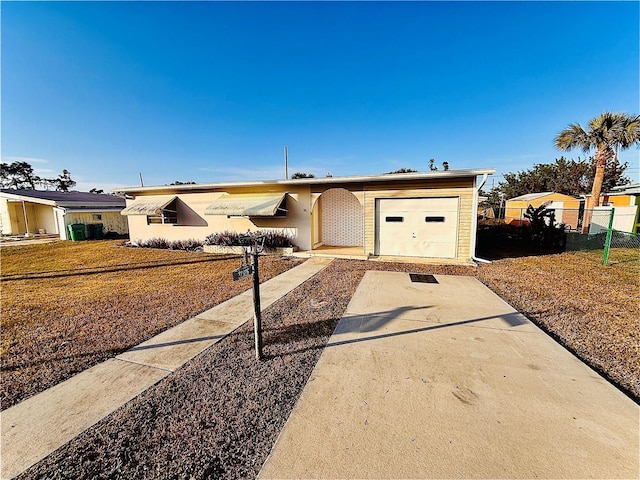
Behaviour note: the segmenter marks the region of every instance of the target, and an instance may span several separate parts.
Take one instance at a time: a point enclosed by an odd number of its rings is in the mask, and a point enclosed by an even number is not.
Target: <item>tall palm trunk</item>
[[[583,221],[583,233],[587,233],[591,220],[593,207],[594,208],[600,205],[600,196],[604,177],[604,173],[607,162],[613,156],[613,152],[611,148],[603,147],[599,147],[596,151],[595,155],[596,163],[596,169],[591,194],[586,203]]]
[[[613,150],[609,147],[599,146],[595,154],[596,164],[596,168],[592,190],[591,195],[591,209],[600,205],[600,197],[604,176],[604,172],[608,161],[612,158],[614,154]]]

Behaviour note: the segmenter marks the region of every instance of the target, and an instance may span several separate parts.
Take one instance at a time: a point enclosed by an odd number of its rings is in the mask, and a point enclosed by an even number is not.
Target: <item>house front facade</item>
[[[495,172],[491,169],[347,177],[311,178],[304,179],[120,188],[117,193],[127,196],[127,207],[121,212],[128,218],[130,237],[133,241],[160,238],[169,240],[204,239],[211,233],[226,231],[242,232],[260,230],[278,230],[290,235],[299,250],[312,252],[333,247],[346,247],[364,256],[418,257],[448,260],[457,263],[469,263],[474,253],[477,216],[478,179]]]
[[[85,192],[72,192],[2,189],[0,193],[0,224],[3,235],[23,235],[27,236],[39,234],[58,235],[63,241],[69,238],[67,226],[75,223],[92,224],[103,224],[103,231],[125,236],[128,232],[128,224],[119,213],[125,207],[125,202],[122,198],[112,195],[97,194]]]

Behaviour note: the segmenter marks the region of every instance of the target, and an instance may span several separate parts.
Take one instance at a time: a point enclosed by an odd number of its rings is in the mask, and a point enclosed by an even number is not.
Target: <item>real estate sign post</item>
[[[255,338],[256,360],[262,359],[262,350],[261,313],[259,283],[258,255],[264,249],[264,237],[262,237],[262,245],[258,245],[259,238],[253,238],[253,246],[245,248],[244,261],[242,265],[233,271],[233,280],[235,281],[253,274],[253,293],[254,315],[254,332]],[[252,263],[248,264],[249,250],[251,248]]]

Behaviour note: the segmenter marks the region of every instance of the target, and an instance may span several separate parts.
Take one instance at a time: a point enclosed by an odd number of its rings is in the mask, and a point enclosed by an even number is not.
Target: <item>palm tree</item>
[[[571,124],[557,135],[555,139],[555,146],[561,150],[568,151],[574,148],[580,148],[586,153],[595,148],[596,170],[592,190],[587,209],[591,209],[599,204],[605,168],[607,164],[613,157],[617,157],[618,150],[625,150],[635,144],[640,146],[640,116],[629,115],[622,113],[605,112],[590,121],[588,130],[584,130],[580,124]]]

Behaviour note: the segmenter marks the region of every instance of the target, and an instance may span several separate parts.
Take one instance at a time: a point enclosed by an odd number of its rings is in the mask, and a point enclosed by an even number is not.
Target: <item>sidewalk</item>
[[[14,477],[42,459],[177,369],[207,348],[215,343],[253,317],[253,293],[249,290],[160,334],[153,338],[107,361],[93,367],[0,413],[2,449],[1,479],[6,479]],[[325,258],[313,258],[260,285],[261,308],[264,309],[327,266],[332,260]]]
[[[639,407],[474,278],[436,275],[437,284],[412,282],[408,274],[370,271],[365,274],[258,477],[268,479],[529,478],[639,478]]]

